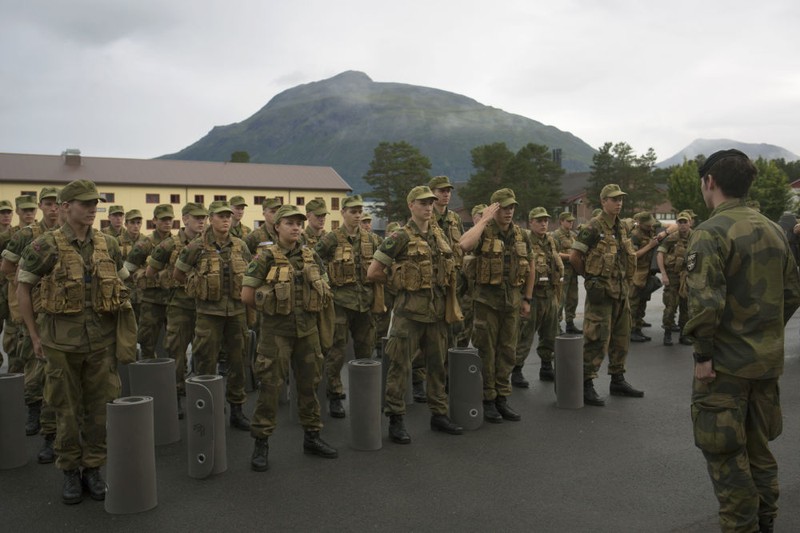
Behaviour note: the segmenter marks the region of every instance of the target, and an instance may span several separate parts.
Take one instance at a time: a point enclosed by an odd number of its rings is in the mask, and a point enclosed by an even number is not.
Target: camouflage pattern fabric
[[[339,239],[342,238],[347,241],[352,248],[352,257],[355,264],[355,282],[337,286],[331,283],[334,296],[334,302],[337,308],[342,307],[362,313],[370,313],[373,303],[373,291],[372,284],[365,279],[366,267],[362,264],[364,260],[361,249],[363,231],[359,226],[354,235],[348,235],[343,227],[327,233],[322,237],[314,248],[316,252],[323,260],[330,275],[330,265],[335,259],[336,251],[340,244]],[[370,231],[367,236],[372,244],[373,250],[377,250],[380,245],[380,238]]]
[[[679,310],[679,325],[683,328],[689,318],[688,307],[688,299],[680,294],[681,285],[686,273],[686,257],[688,245],[691,234],[691,229],[687,236],[683,237],[677,232],[667,237],[657,249],[664,254],[664,263],[669,279],[669,285],[664,287],[662,295],[664,306],[662,325],[665,329],[670,328],[675,325],[675,315]]]
[[[197,311],[196,326],[192,343],[192,356],[197,375],[216,375],[219,354],[222,349],[227,356],[228,366],[228,372],[226,378],[226,400],[232,404],[244,404],[246,400],[245,385],[244,353],[245,337],[247,333],[246,315],[243,313],[231,316],[224,316],[210,315]]]
[[[340,373],[345,361],[345,348],[352,333],[355,359],[370,358],[375,344],[375,325],[374,318],[370,312],[359,312],[337,305],[334,306],[336,314],[333,345],[325,356],[325,371],[327,382],[327,397],[332,398],[343,398],[343,386]]]
[[[304,230],[301,235],[300,243],[305,245],[313,249],[319,241],[327,232],[323,229],[321,234],[319,235],[314,234],[311,227],[307,226]]]
[[[561,260],[564,265],[563,283],[558,320],[560,322],[562,318],[569,322],[574,321],[579,300],[578,289],[579,276],[574,270],[569,262]],[[561,228],[555,230],[552,234],[558,246],[558,252],[569,254],[576,235],[573,231],[568,231]]]
[[[231,235],[240,239],[243,239],[249,235],[252,231],[249,227],[241,223],[231,226],[230,231]]]
[[[258,250],[268,244],[272,244],[278,242],[278,238],[274,231],[268,230],[266,223],[264,223],[244,237],[244,241],[250,253],[254,255],[257,254]]]
[[[140,305],[140,319],[138,323],[138,328],[137,341],[141,347],[141,359],[151,359],[157,356],[155,349],[158,341],[165,333],[167,325],[167,311],[168,305],[162,305],[147,301],[143,301]]]
[[[636,260],[636,268],[630,288],[629,304],[631,309],[631,326],[633,330],[638,330],[642,329],[646,312],[646,306],[649,299],[649,295],[645,290],[647,279],[650,275],[650,271],[652,260],[656,252],[655,247]],[[637,226],[631,233],[631,241],[635,250],[639,250],[647,246],[654,237],[654,230],[645,230],[641,226]]]
[[[126,233],[124,226],[117,230],[114,229],[113,226],[109,225],[102,229],[101,228],[101,232],[112,237],[113,237],[119,241],[120,237]]]

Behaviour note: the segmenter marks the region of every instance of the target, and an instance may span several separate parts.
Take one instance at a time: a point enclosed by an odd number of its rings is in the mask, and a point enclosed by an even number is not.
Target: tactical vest
[[[527,256],[527,246],[521,230],[518,226],[513,225],[514,235],[514,244],[507,250],[504,241],[497,236],[496,231],[492,226],[487,226],[484,233],[486,237],[480,249],[476,255],[476,283],[486,285],[501,285],[503,281],[504,267],[504,261],[508,256],[509,264],[509,274],[508,279],[511,286],[520,286],[526,283],[530,272],[530,266]]]
[[[96,313],[112,313],[118,311],[128,298],[128,290],[118,276],[116,265],[108,252],[105,235],[98,231],[93,232],[93,253],[90,264],[86,265],[82,257],[69,243],[62,229],[52,231],[58,250],[57,259],[52,271],[41,280],[41,302],[43,311],[49,314],[63,314],[70,315],[82,313],[85,307],[92,307]]]
[[[402,228],[409,235],[409,240],[406,253],[403,259],[392,264],[392,282],[396,290],[416,291],[424,289],[429,289],[434,286],[447,287],[450,283],[451,277],[455,267],[453,252],[442,231],[437,225],[433,224],[429,227],[436,241],[439,252],[435,257],[428,242],[416,231],[408,226]]]
[[[297,306],[307,312],[316,313],[321,312],[326,302],[332,298],[332,293],[329,286],[322,276],[319,266],[315,260],[312,250],[306,246],[302,248],[303,269],[299,270],[295,269],[278,245],[270,245],[267,249],[273,254],[274,262],[266,276],[265,283],[255,291],[256,308],[268,315],[289,315]],[[301,285],[301,290],[296,289],[297,284]]]
[[[344,229],[334,230],[338,243],[333,259],[328,265],[328,273],[332,286],[342,286],[354,283],[365,284],[367,280],[366,274],[373,257],[375,249],[367,231],[360,231],[360,257],[357,257]]]
[[[178,235],[170,235],[171,238],[174,244],[173,249],[170,255],[168,263],[164,267],[164,268],[157,272],[156,277],[157,286],[168,290],[173,288],[182,286],[182,284],[178,283],[173,277],[174,268],[181,251],[186,245]]]
[[[220,254],[213,245],[205,241],[206,237],[204,234],[203,250],[195,268],[188,274],[185,288],[187,295],[206,301],[218,301],[222,299],[224,281],[223,266]],[[230,256],[230,281],[229,285],[230,297],[236,300],[241,300],[241,292],[243,276],[248,264],[243,260],[241,241],[237,238],[233,238]]]
[[[666,254],[665,253],[664,264],[667,270],[671,273],[678,273],[682,271],[685,263],[688,246],[688,235],[686,239],[679,236],[675,239],[675,244],[670,253]]]
[[[122,235],[121,235],[118,241],[122,258],[125,260],[133,248],[136,243],[132,238],[129,233],[126,232]]]
[[[13,273],[7,276],[8,283],[7,290],[7,299],[9,311],[9,315],[12,321],[19,324],[23,323],[23,318],[19,308],[19,304],[17,296],[17,292],[18,284],[17,277],[19,270],[19,263],[17,263],[16,268]],[[36,285],[31,292],[33,307],[35,313],[41,311],[40,291]],[[28,226],[32,234],[31,243],[43,233],[43,231],[41,223],[35,223]]]
[[[449,244],[452,251],[454,260],[457,267],[462,267],[464,254],[459,244],[462,236],[457,219],[460,220],[460,217],[455,213],[448,209],[447,214],[440,226]]]
[[[617,277],[621,277],[631,280],[636,268],[636,256],[631,242],[625,229],[620,225],[620,242],[618,243],[613,232],[600,232],[600,238],[594,247],[589,250],[585,260],[585,276],[594,276],[612,279]]]
[[[563,269],[555,259],[558,253],[555,241],[550,235],[545,235],[541,244],[533,242],[532,246],[534,258],[533,261],[536,274],[536,282],[550,285],[557,284],[563,275]]]
[[[135,273],[136,287],[140,289],[155,289],[160,288],[159,280],[156,277],[152,278],[146,276],[146,261]],[[157,245],[152,235],[146,237],[151,247],[150,253]]]

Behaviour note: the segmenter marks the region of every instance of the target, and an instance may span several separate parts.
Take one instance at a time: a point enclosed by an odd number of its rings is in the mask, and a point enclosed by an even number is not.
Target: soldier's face
[[[624,195],[613,197],[608,197],[601,199],[601,204],[604,212],[610,215],[619,215],[623,206]]]
[[[24,209],[18,209],[17,213],[20,219],[20,225],[24,227],[31,224],[35,221],[36,209],[34,208],[28,208]]]
[[[287,247],[296,244],[301,234],[303,221],[301,216],[292,216],[290,217],[282,217],[274,228],[278,234],[279,239],[282,244]]]
[[[205,227],[205,223],[207,217],[203,215],[196,216],[192,215],[186,215],[183,217],[184,225],[191,233],[193,233],[196,235],[202,233]]]
[[[173,224],[173,217],[166,217],[154,220],[157,231],[161,233],[166,233],[171,231]]]
[[[685,237],[688,233],[691,226],[690,225],[689,221],[685,220],[680,220],[677,222],[678,226],[678,230],[680,234],[680,235]]]
[[[277,207],[275,208],[264,208],[262,212],[263,212],[264,220],[271,226],[274,222],[274,217],[278,209]]]
[[[245,205],[232,205],[231,208],[233,211],[233,219],[238,222],[242,220],[245,210]]]
[[[562,229],[566,230],[570,230],[573,228],[574,222],[573,220],[562,220],[560,223]]]
[[[66,208],[67,221],[75,225],[82,226],[91,226],[95,222],[98,200],[88,200],[84,201],[74,200],[67,203]]]
[[[212,229],[217,233],[227,233],[230,229],[232,221],[232,214],[229,212],[224,212],[222,213],[215,213],[210,216],[210,221]]]
[[[362,207],[349,207],[341,210],[343,219],[345,225],[349,227],[353,227],[359,225],[363,211]]]
[[[409,206],[413,219],[421,221],[429,221],[432,217],[434,199],[428,198],[429,199],[414,200]]]
[[[313,213],[309,212],[307,215],[308,224],[313,230],[317,231],[321,231],[324,227],[327,215],[325,214],[321,215],[317,215]]]
[[[137,217],[131,220],[125,222],[126,231],[135,239],[140,235],[142,223],[142,218]]]
[[[110,224],[115,230],[119,230],[122,226],[124,221],[124,213],[115,213],[108,216]]]
[[[512,204],[505,207],[501,207],[495,212],[494,218],[497,223],[503,227],[510,225],[513,220],[516,204]]]
[[[54,198],[46,198],[39,203],[39,207],[43,214],[44,219],[48,222],[48,225],[52,225],[54,223],[58,220],[59,210],[60,206]]]
[[[5,226],[7,226],[11,224],[12,219],[13,215],[13,211],[9,210],[3,210],[5,211],[0,211],[0,225]]]
[[[362,230],[369,231],[373,230],[372,229],[372,224],[371,220],[362,220],[360,223]]]
[[[444,207],[448,205],[450,201],[452,194],[452,188],[440,188],[432,189],[433,194],[436,196],[436,204],[440,207]]]
[[[549,217],[539,217],[541,218],[536,218],[529,221],[529,227],[532,232],[541,237],[547,233],[549,222]]]

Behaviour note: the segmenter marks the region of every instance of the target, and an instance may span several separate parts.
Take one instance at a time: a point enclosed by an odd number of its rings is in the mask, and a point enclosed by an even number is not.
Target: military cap
[[[173,208],[171,204],[160,204],[155,207],[154,212],[154,218],[159,219],[166,218],[171,217],[169,218],[174,218],[174,212]]]
[[[599,216],[602,212],[602,210],[598,208],[597,208],[592,211],[592,218]]]
[[[368,213],[364,213],[366,214],[363,214],[360,220],[363,221],[371,221],[372,219],[372,215]]]
[[[202,203],[189,202],[185,204],[182,208],[182,215],[200,216],[204,216],[208,215],[208,210],[204,207]]]
[[[694,213],[692,209],[686,209],[682,211],[686,213],[693,219],[696,218],[697,215]]]
[[[65,186],[60,193],[60,202],[68,202],[73,200],[84,201],[93,200],[106,201],[100,195],[97,190],[95,183],[89,180],[74,180]]]
[[[42,188],[40,192],[39,199],[40,202],[46,198],[58,198],[60,190],[56,187],[48,186]]]
[[[351,195],[353,196],[348,196],[343,199],[341,203],[341,208],[344,209],[352,207],[363,207],[363,201],[361,195]]]
[[[13,211],[13,207],[10,201],[6,200],[0,200],[0,211]]]
[[[429,181],[428,186],[431,190],[439,188],[439,189],[448,188],[455,188],[450,182],[448,176],[435,176]]]
[[[735,149],[728,149],[715,152],[708,158],[698,170],[699,174],[701,178],[708,174],[713,165],[723,159],[730,157],[743,157],[747,160],[748,156],[744,153]]]
[[[287,204],[280,207],[277,211],[274,217],[274,224],[277,225],[278,221],[282,218],[292,217],[296,216],[302,218],[302,220],[307,220],[306,215],[301,212],[296,206]]]
[[[272,198],[266,198],[262,203],[262,209],[268,209],[279,208],[283,204],[282,200],[278,197]]]
[[[677,221],[683,220],[687,221],[687,222],[692,220],[692,218],[686,211],[682,211],[677,215],[676,220]]]
[[[232,206],[238,206],[242,205],[246,206],[248,205],[245,200],[243,196],[238,195],[232,197],[228,203]]]
[[[230,213],[234,212],[233,211],[230,206],[229,202],[222,200],[212,201],[208,209],[209,214]]]
[[[616,184],[608,184],[602,188],[600,196],[601,200],[602,199],[610,197],[615,197],[625,195],[628,193],[623,192],[620,187]]]
[[[109,207],[107,212],[109,215],[113,214],[117,214],[119,213],[124,214],[125,212],[124,207],[120,205],[113,205]]]
[[[654,224],[655,219],[650,212],[645,211],[634,214],[634,218],[639,224],[650,225]]]
[[[509,188],[504,188],[494,192],[491,196],[490,203],[499,203],[501,207],[507,207],[511,205],[518,205],[518,202],[516,200],[515,195],[513,190]]]
[[[530,211],[528,216],[529,220],[541,218],[551,218],[547,211],[544,207],[535,207]]]
[[[570,221],[574,221],[575,219],[571,212],[567,211],[566,211],[559,214],[559,221],[563,221],[565,220]]]
[[[488,206],[485,204],[479,204],[475,206],[474,206],[471,211],[471,215],[474,216],[483,212],[483,210]]]
[[[320,198],[315,198],[306,203],[305,209],[307,213],[312,213],[318,216],[326,215],[329,214],[325,200]]]
[[[410,191],[407,196],[407,203],[411,203],[416,200],[431,199],[435,199],[436,197],[428,186],[417,186]]]
[[[388,235],[396,231],[401,228],[401,224],[397,222],[390,222],[387,226],[385,231],[386,235]]]
[[[125,214],[125,221],[127,222],[136,218],[143,218],[143,216],[140,210],[136,209],[132,209]]]
[[[15,198],[15,205],[17,209],[27,209],[34,208],[34,209],[38,207],[35,197],[28,195],[23,195]]]

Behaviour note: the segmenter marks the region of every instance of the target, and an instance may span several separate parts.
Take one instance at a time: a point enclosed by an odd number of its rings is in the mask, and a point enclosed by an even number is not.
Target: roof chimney
[[[67,149],[61,154],[64,159],[65,164],[71,166],[81,166],[81,153],[79,149]]]

